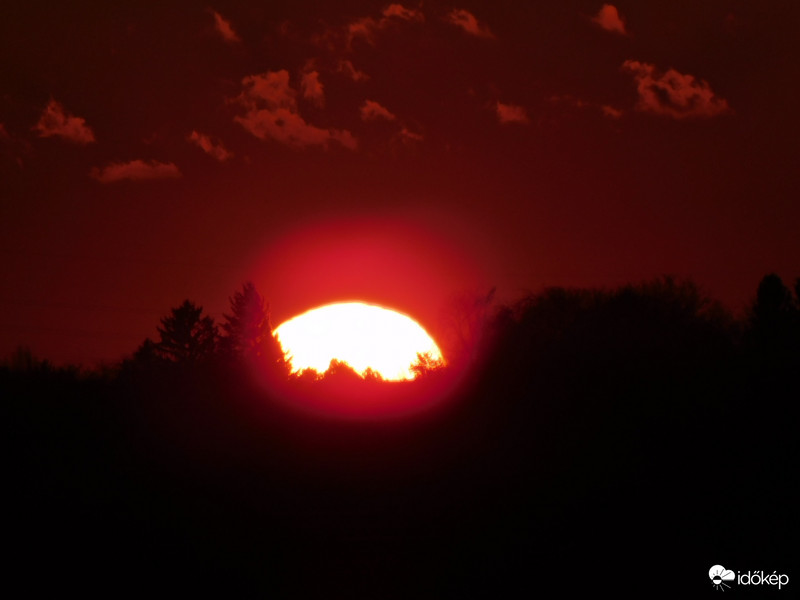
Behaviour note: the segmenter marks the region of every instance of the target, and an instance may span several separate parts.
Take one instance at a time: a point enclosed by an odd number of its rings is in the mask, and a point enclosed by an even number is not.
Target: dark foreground
[[[576,593],[609,591],[620,596],[713,596],[707,569],[718,563],[735,570],[789,573],[787,589],[735,587],[734,594],[762,597],[791,594],[798,581],[798,357],[794,339],[738,331],[731,323],[667,301],[641,307],[642,296],[603,304],[567,295],[534,301],[516,313],[498,316],[487,352],[444,408],[405,420],[361,423],[315,418],[285,410],[236,368],[196,368],[84,378],[57,371],[2,372],[3,419],[8,429],[4,492],[9,501],[4,532],[6,583],[22,584],[28,592],[76,590],[86,594],[197,592],[282,598],[575,597]]]

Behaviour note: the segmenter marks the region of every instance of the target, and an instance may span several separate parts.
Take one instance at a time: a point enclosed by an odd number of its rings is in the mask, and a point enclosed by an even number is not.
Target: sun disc
[[[292,372],[298,372],[310,367],[321,373],[327,370],[332,359],[344,361],[361,374],[369,367],[387,380],[413,379],[412,364],[416,362],[418,353],[429,353],[433,359],[442,359],[441,352],[435,342],[417,322],[404,314],[385,308],[360,302],[348,302],[327,305],[310,310],[287,321],[276,328],[275,333],[283,348],[291,358]]]

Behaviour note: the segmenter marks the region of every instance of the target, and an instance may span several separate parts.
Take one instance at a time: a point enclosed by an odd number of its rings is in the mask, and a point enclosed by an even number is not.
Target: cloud
[[[617,109],[609,105],[604,105],[600,107],[604,116],[609,117],[607,118],[617,119],[621,118],[624,114],[622,110]]]
[[[592,104],[582,99],[576,97],[570,94],[565,94],[561,95],[557,94],[553,94],[547,99],[552,103],[565,105],[580,109],[584,109],[592,106]]]
[[[374,19],[370,17],[365,17],[346,25],[348,48],[355,37],[361,37],[371,43],[374,41],[374,33],[379,27],[378,22]]]
[[[696,79],[693,75],[682,74],[672,68],[662,74],[657,71],[654,65],[631,60],[623,62],[622,68],[633,75],[637,85],[638,96],[637,110],[678,119],[691,118],[708,118],[732,112],[726,100],[715,95],[706,81]]]
[[[360,112],[362,120],[367,121],[372,121],[380,119],[383,119],[391,121],[396,119],[396,116],[387,109],[378,103],[370,100],[365,100],[364,104],[360,107]]]
[[[424,16],[421,11],[413,9],[409,9],[400,4],[390,4],[382,13],[385,18],[394,17],[409,21],[417,21],[421,22],[424,21]]]
[[[290,87],[288,70],[270,71],[261,74],[244,77],[242,81],[244,89],[240,98],[243,103],[248,104],[262,103],[272,109],[283,109],[296,110],[295,91]]]
[[[496,111],[499,121],[504,124],[513,123],[517,123],[526,124],[530,122],[529,118],[525,109],[521,106],[496,102]]]
[[[350,60],[340,60],[337,66],[337,72],[344,74],[346,76],[355,82],[367,81],[370,77],[365,73],[355,68],[353,64]]]
[[[356,138],[348,130],[331,130],[329,131],[331,139],[335,140],[344,147],[351,150],[357,150],[358,145]]]
[[[122,163],[112,163],[101,169],[96,167],[90,171],[90,176],[102,183],[109,183],[127,179],[135,181],[174,178],[181,177],[181,172],[174,163],[164,163],[157,161],[145,161],[138,159]]]
[[[494,38],[493,34],[485,24],[479,22],[475,16],[467,10],[459,9],[454,9],[446,16],[446,21],[462,29],[469,34],[479,37],[490,38]]]
[[[249,112],[245,117],[235,117],[236,121],[252,134],[261,139],[270,138],[290,146],[303,147],[311,145],[327,145],[331,137],[331,131],[313,126],[307,123],[296,113],[283,109],[260,109]]]
[[[347,25],[346,30],[347,46],[349,49],[354,38],[361,37],[373,45],[375,36],[377,32],[386,28],[393,22],[400,20],[410,22],[424,22],[424,16],[421,11],[414,9],[409,9],[400,4],[391,4],[382,11],[382,16],[379,20],[372,17],[365,17],[358,19]]]
[[[327,146],[330,141],[335,141],[352,150],[357,147],[357,141],[349,131],[319,128],[308,123],[299,115],[295,98],[296,93],[289,83],[289,74],[285,69],[245,77],[242,81],[244,90],[237,100],[246,110],[243,116],[236,115],[233,119],[253,135],[261,139],[271,139],[290,146],[301,147],[318,145]]]
[[[598,110],[604,117],[617,120],[622,117],[625,112],[610,105],[602,105],[591,101],[587,101],[569,94],[553,94],[547,99],[552,104],[580,110]]]
[[[607,31],[624,35],[626,34],[625,23],[621,18],[616,7],[609,4],[604,4],[599,11],[596,16],[592,18],[592,21],[602,28]]]
[[[215,143],[209,136],[196,131],[192,131],[187,140],[200,148],[205,152],[217,160],[221,162],[225,161],[233,157],[233,154],[226,149],[222,143],[218,141]]]
[[[212,10],[215,23],[215,29],[226,42],[233,43],[241,42],[241,39],[234,30],[230,22],[224,18],[217,12]]]
[[[406,143],[421,142],[424,140],[423,135],[413,132],[409,130],[404,126],[399,133],[401,140]]]
[[[319,74],[316,70],[302,74],[301,83],[302,96],[320,108],[324,105],[324,96],[323,85],[319,80]]]
[[[95,137],[91,128],[86,125],[85,119],[68,114],[62,105],[55,100],[51,99],[33,130],[38,132],[40,137],[47,137],[56,136],[61,137],[71,142],[84,145],[95,141]]]

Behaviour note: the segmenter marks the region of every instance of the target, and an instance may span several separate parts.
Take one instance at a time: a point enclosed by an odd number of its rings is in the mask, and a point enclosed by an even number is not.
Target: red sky
[[[269,298],[276,322],[330,299],[360,299],[393,305],[433,328],[448,295],[497,286],[500,298],[510,300],[549,285],[611,285],[669,274],[693,278],[705,291],[737,312],[747,306],[762,275],[774,271],[789,281],[800,275],[800,211],[797,193],[798,85],[800,4],[726,0],[613,3],[564,0],[403,4],[295,1],[288,2],[167,2],[144,6],[138,2],[20,3],[4,12],[0,32],[0,356],[25,343],[43,358],[88,364],[120,358],[154,333],[160,317],[189,297],[219,319],[232,293],[248,278]]]

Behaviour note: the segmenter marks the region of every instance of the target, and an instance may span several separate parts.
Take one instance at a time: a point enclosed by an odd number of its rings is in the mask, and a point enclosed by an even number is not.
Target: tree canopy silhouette
[[[213,319],[209,316],[202,317],[203,308],[186,299],[179,307],[172,309],[171,314],[161,319],[161,326],[157,328],[161,339],[156,345],[156,352],[162,358],[175,363],[189,363],[196,362],[212,357],[217,349],[218,331]]]
[[[446,303],[440,313],[440,328],[439,337],[449,362],[454,363],[464,362],[471,363],[476,360],[488,324],[490,320],[492,307],[497,287],[493,287],[487,292],[476,290],[453,295]]]
[[[252,282],[247,282],[230,298],[231,314],[225,314],[222,326],[224,333],[220,343],[222,353],[231,359],[260,360],[288,374],[288,367],[282,347],[274,335],[270,321],[269,306],[256,289]]]
[[[411,365],[410,369],[415,377],[426,377],[437,371],[443,369],[445,365],[444,361],[441,359],[433,357],[431,352],[419,353],[418,351],[416,361]]]
[[[762,279],[758,287],[756,299],[751,310],[751,325],[759,337],[783,345],[790,343],[791,338],[795,336],[800,307],[789,290],[778,275],[773,273],[766,276]],[[800,292],[800,280],[796,286]]]
[[[800,365],[800,296],[793,297],[792,291],[786,286],[777,274],[772,273],[763,278],[758,287],[756,298],[749,312],[748,329],[746,333],[747,346],[751,356],[752,363],[761,369],[795,371]],[[795,291],[800,293],[800,280],[797,281]]]

